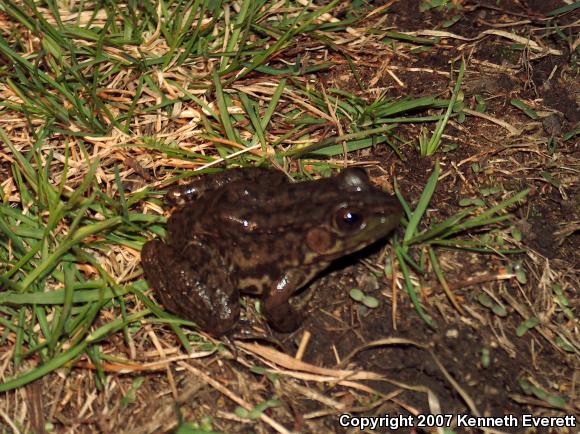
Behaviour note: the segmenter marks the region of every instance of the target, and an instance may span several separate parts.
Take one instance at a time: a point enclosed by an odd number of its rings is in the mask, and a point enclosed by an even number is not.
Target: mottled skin
[[[262,295],[264,313],[272,327],[279,331],[287,332],[295,330],[301,322],[301,316],[293,311],[289,303],[291,295],[310,281],[333,260],[358,250],[386,236],[400,222],[402,210],[398,201],[370,183],[363,169],[345,169],[336,177],[292,184],[283,173],[270,169],[249,168],[230,170],[198,178],[189,184],[170,191],[166,201],[178,207],[168,221],[167,241],[153,240],[144,245],[141,255],[146,278],[156,290],[164,306],[177,315],[195,322],[203,329],[216,336],[224,334],[236,324],[240,313],[239,292]]]

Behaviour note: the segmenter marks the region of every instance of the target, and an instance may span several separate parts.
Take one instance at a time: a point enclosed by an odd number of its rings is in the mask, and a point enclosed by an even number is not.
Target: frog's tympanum
[[[193,321],[206,331],[216,336],[224,334],[236,324],[240,314],[239,292],[262,295],[263,311],[270,325],[279,332],[295,331],[302,319],[289,305],[289,298],[308,283],[334,260],[358,250],[384,237],[398,225],[402,215],[402,208],[397,200],[372,184],[363,169],[347,168],[335,177],[292,184],[282,172],[260,168],[230,170],[198,178],[190,184],[169,191],[167,201],[178,208],[168,220],[167,239],[149,241],[144,245],[141,256],[146,278],[155,289],[163,305],[176,315]]]

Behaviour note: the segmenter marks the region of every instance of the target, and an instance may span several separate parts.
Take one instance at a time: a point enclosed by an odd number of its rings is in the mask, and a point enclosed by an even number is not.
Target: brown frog
[[[398,201],[372,184],[364,170],[355,168],[344,169],[338,176],[312,181],[293,183],[282,172],[261,168],[232,169],[199,178],[187,185],[170,190],[166,197],[169,203],[178,207],[168,220],[167,240],[151,240],[144,245],[141,255],[146,278],[155,289],[164,306],[176,315],[193,321],[206,331],[216,336],[226,333],[236,324],[240,313],[239,292],[262,295],[263,311],[270,325],[278,331],[289,332],[300,326],[301,318],[289,305],[289,298],[336,259],[356,251],[386,236],[398,225],[402,215],[402,209]]]

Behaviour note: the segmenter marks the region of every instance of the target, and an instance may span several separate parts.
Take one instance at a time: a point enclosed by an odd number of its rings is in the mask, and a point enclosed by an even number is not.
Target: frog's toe
[[[279,306],[278,309],[265,312],[268,320],[268,324],[276,331],[284,333],[289,333],[298,329],[303,320],[303,314],[295,312],[289,305],[287,309],[283,306]]]
[[[279,332],[284,333],[289,333],[294,331],[298,329],[303,320],[302,315],[296,315],[291,318],[285,318],[284,320],[276,322],[272,322],[268,323],[272,326],[272,328]]]

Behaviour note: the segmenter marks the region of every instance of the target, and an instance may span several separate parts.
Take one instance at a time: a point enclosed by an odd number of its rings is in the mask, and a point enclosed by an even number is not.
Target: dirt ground
[[[277,424],[297,433],[360,432],[340,425],[338,414],[389,416],[437,413],[450,414],[565,416],[579,413],[578,301],[580,250],[580,152],[577,137],[562,138],[580,123],[577,55],[560,37],[542,35],[549,23],[545,14],[565,4],[559,0],[457,1],[463,8],[452,11],[419,10],[419,1],[364,2],[368,16],[353,27],[359,32],[367,28],[391,29],[430,38],[425,29],[449,32],[427,51],[395,50],[387,43],[368,46],[339,46],[325,53],[335,66],[317,75],[319,84],[371,97],[361,91],[343,50],[353,58],[361,81],[393,98],[438,95],[448,98],[455,79],[449,74],[451,62],[467,61],[463,88],[465,107],[475,108],[477,95],[485,99],[487,117],[468,115],[462,123],[452,119],[444,132],[444,143],[457,144],[457,149],[422,158],[412,144],[401,148],[403,159],[384,143],[348,156],[368,165],[372,180],[392,192],[394,177],[408,203],[416,204],[437,160],[443,171],[426,216],[426,221],[441,220],[461,210],[459,198],[478,197],[481,187],[501,187],[497,197],[532,187],[524,203],[511,209],[522,239],[513,243],[526,252],[513,255],[493,255],[454,249],[440,250],[441,266],[463,312],[453,308],[432,272],[417,276],[421,302],[437,325],[433,329],[420,319],[401,284],[400,270],[377,274],[394,256],[388,241],[341,260],[316,280],[303,326],[291,335],[270,331],[256,312],[253,297],[244,297],[243,322],[252,325],[255,335],[236,334],[214,346],[207,335],[188,356],[167,325],[147,323],[130,338],[135,348],[128,348],[122,335],[102,345],[107,354],[137,354],[137,361],[148,369],[124,373],[114,362],[108,363],[104,386],[93,369],[80,362],[66,375],[53,373],[12,394],[15,405],[26,401],[32,428],[41,433],[46,420],[54,420],[54,432],[88,432],[119,433],[173,432],[182,421],[199,422],[199,433],[208,422],[215,433],[283,432]],[[517,33],[561,52],[557,55],[516,46],[500,34],[479,35],[488,29]],[[315,41],[303,39],[276,56],[279,60],[296,57],[297,49],[311,47],[311,60],[320,55]],[[370,309],[348,296],[354,286],[381,301],[378,308]],[[495,432],[579,432],[577,428],[497,428]],[[578,12],[558,18],[562,33],[578,32]],[[553,287],[559,286],[576,316],[568,318],[555,302]],[[253,419],[236,411],[244,402],[269,404]],[[415,144],[421,126],[411,123],[400,127],[397,134]],[[534,120],[509,102],[515,98],[524,101],[540,115]],[[518,336],[518,326],[532,315],[540,320],[537,326]],[[501,316],[482,304],[482,293],[506,309]],[[436,432],[435,428],[382,428],[378,432]],[[509,266],[521,267],[527,278],[525,284],[512,276]],[[576,347],[568,352],[558,343],[564,338],[574,340]],[[460,17],[452,27],[442,27],[452,14]],[[339,5],[331,14],[340,19],[344,8]],[[454,432],[478,432],[476,428],[455,428]],[[171,364],[157,364],[161,356],[175,361]],[[303,344],[301,361],[293,357]],[[385,7],[389,13],[370,13]]]

